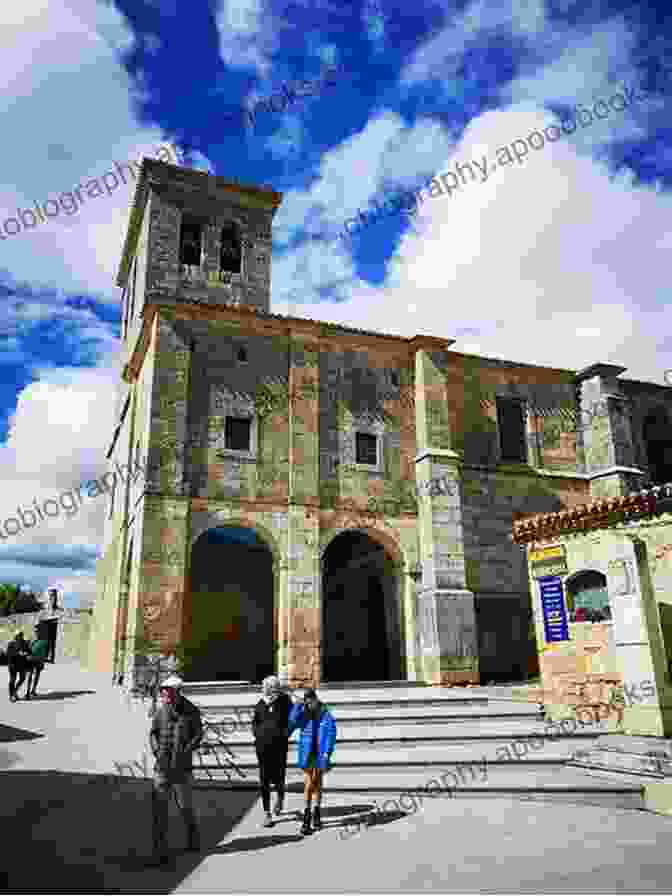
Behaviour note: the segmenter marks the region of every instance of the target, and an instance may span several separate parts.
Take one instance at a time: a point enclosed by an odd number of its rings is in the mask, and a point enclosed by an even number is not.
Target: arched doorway
[[[402,642],[402,615],[398,595],[398,582],[392,561],[384,547],[362,532],[350,531],[337,535],[324,552],[322,564],[322,680],[327,682],[356,681],[400,680],[405,677]]]
[[[608,593],[606,576],[598,571],[592,570],[586,570],[571,576],[565,583],[567,609],[570,622],[602,622],[611,620],[611,612]]]
[[[647,415],[643,424],[643,436],[646,448],[650,476],[654,485],[660,485],[672,482],[672,425],[664,408],[656,408]]]
[[[192,548],[191,563],[190,613],[186,621],[183,647],[187,660],[185,675],[190,680],[246,680],[257,682],[274,671],[275,612],[274,603],[273,554],[253,529],[225,527],[210,528],[198,538]]]

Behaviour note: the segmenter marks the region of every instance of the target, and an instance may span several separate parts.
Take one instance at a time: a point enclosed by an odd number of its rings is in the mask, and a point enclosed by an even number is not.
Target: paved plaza
[[[498,797],[425,800],[423,810],[403,818],[394,812],[344,839],[345,824],[366,814],[380,797],[361,794],[325,795],[325,830],[304,839],[298,834],[299,822],[291,813],[303,807],[300,793],[288,794],[286,815],[270,830],[260,829],[261,811],[256,793],[198,787],[195,800],[202,827],[203,851],[198,854],[180,853],[183,832],[176,810],[171,817],[171,838],[177,854],[171,868],[146,868],[151,844],[150,781],[142,778],[113,779],[116,764],[142,759],[148,721],[146,706],[130,706],[106,678],[65,664],[46,667],[41,683],[42,698],[10,704],[5,683],[0,692],[0,813],[3,835],[0,889],[13,893],[408,892],[430,890],[441,892],[565,893],[672,892],[669,855],[672,842],[672,819],[640,811]]]

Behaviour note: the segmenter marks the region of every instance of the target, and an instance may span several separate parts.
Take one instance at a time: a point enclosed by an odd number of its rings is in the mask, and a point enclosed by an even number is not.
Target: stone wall
[[[561,575],[565,597],[567,579],[580,571],[597,570],[606,576],[612,621],[604,623],[569,623],[570,640],[546,644],[541,604],[536,580],[532,571],[530,580],[534,598],[535,620],[543,688],[530,692],[530,699],[541,699],[553,714],[560,715],[575,711],[578,705],[608,704],[610,692],[623,687],[634,695],[627,699],[624,711],[611,710],[613,724],[621,723],[640,733],[668,736],[672,733],[672,631],[670,626],[672,607],[672,513],[662,514],[583,533],[567,533],[559,536],[552,542],[565,547],[568,571]],[[645,693],[649,687],[655,694]]]
[[[508,538],[514,517],[574,507],[593,494],[620,493],[641,475],[629,468],[626,395],[616,381],[620,368],[597,364],[581,373],[469,356],[448,350],[452,340],[429,337],[398,338],[269,314],[272,219],[281,197],[271,190],[242,187],[198,172],[147,162],[147,203],[132,214],[127,263],[134,250],[139,254],[136,307],[144,309],[126,341],[131,406],[120,426],[112,459],[123,464],[136,457],[147,464],[146,482],[128,486],[117,495],[101,570],[101,597],[96,609],[96,642],[116,676],[129,669],[135,641],[151,639],[170,652],[188,631],[191,548],[209,525],[253,527],[274,555],[273,612],[277,621],[279,666],[295,681],[315,683],[321,665],[322,556],[338,533],[356,527],[384,546],[396,569],[398,592],[387,597],[399,606],[408,678],[442,683],[517,677],[527,670],[530,593],[524,559]],[[526,458],[517,463],[502,462],[497,402],[498,397],[521,398],[527,403]],[[202,270],[184,272],[179,263],[180,220],[185,211],[207,218]],[[239,222],[243,237],[243,274],[218,276],[219,231],[229,218]],[[242,414],[252,419],[252,447],[246,454],[225,449],[225,416]],[[380,450],[375,465],[355,462],[356,432],[374,435]],[[606,414],[592,416],[588,427],[567,425],[579,399],[590,412],[602,402]],[[445,478],[443,492],[430,484]]]

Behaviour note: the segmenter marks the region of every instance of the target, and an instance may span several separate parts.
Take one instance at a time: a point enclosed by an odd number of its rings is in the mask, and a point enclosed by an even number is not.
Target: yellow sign
[[[564,560],[565,556],[565,548],[561,545],[534,550],[530,552],[529,558],[531,564],[542,563],[558,560]]]
[[[562,575],[567,573],[566,557],[564,546],[561,545],[557,546],[553,546],[531,551],[529,557],[530,566],[535,577],[539,577],[545,575]]]

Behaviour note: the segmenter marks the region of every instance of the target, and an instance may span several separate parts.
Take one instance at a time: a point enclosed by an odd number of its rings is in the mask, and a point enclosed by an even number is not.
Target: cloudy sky
[[[103,175],[168,143],[177,147],[185,164],[247,182],[268,184],[285,195],[275,220],[272,310],[406,335],[424,332],[456,339],[455,350],[572,369],[600,361],[623,364],[627,377],[661,383],[672,362],[669,273],[672,226],[671,174],[672,32],[662,4],[482,1],[457,4],[443,0],[195,0],[178,4],[177,0],[24,0],[2,6],[0,69],[3,161],[0,191],[0,522],[105,472],[119,374],[120,292],[114,284],[134,181],[103,187]],[[0,541],[0,580],[42,589],[57,583],[71,606],[92,596],[106,505],[103,497]],[[435,176],[453,190],[424,189],[416,212],[390,211],[344,241],[343,225],[385,199],[426,185]],[[284,112],[258,111],[254,125],[241,113],[295,81],[318,82],[329,67],[338,68],[335,83],[293,100]],[[58,200],[80,186],[80,200]],[[43,221],[24,214],[38,203]]]

